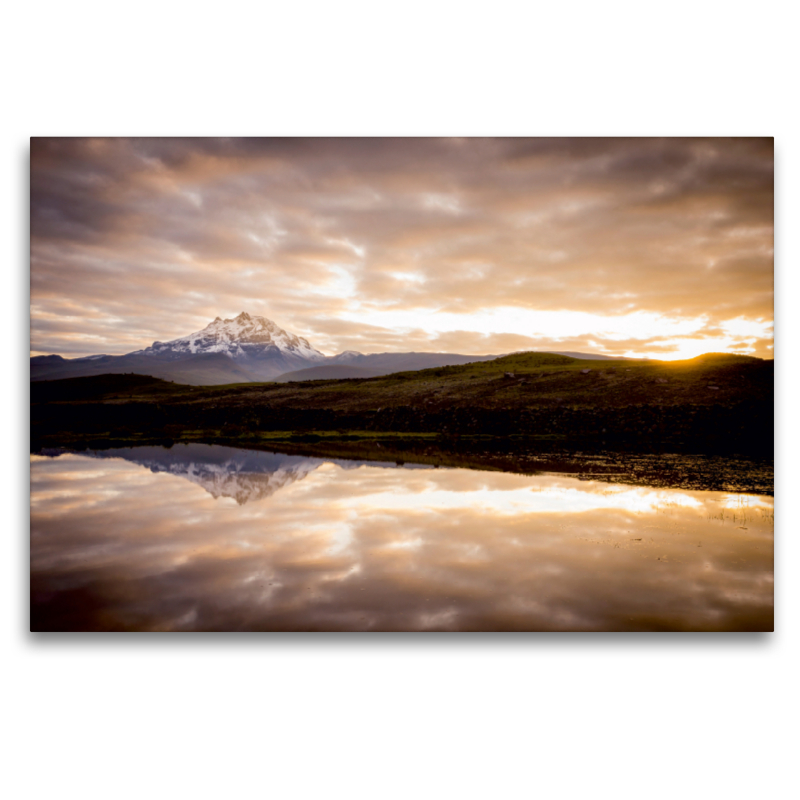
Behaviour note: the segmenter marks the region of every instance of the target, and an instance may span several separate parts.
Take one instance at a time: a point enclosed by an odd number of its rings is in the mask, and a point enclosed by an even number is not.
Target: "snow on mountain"
[[[168,342],[155,342],[149,347],[136,353],[173,358],[195,354],[222,353],[238,361],[276,359],[287,360],[292,363],[324,361],[326,357],[312,346],[306,339],[287,332],[267,318],[243,313],[232,319],[222,319],[218,317],[202,330]]]
[[[332,363],[349,363],[356,360],[364,358],[364,354],[357,351],[350,350],[346,350],[337,355],[329,357],[327,360]]]

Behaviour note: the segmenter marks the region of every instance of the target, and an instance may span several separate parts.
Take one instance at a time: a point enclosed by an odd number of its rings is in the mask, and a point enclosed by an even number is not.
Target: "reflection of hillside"
[[[100,451],[88,451],[84,454],[96,458],[121,458],[148,468],[154,473],[167,473],[185,478],[202,487],[215,498],[232,497],[239,505],[269,497],[280,489],[304,477],[325,462],[319,459],[199,444],[176,445],[169,449],[158,447],[119,448]]]

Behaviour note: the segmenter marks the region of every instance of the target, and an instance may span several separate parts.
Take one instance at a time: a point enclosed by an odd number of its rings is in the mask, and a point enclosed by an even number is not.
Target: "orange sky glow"
[[[230,317],[242,311],[265,316],[330,355],[346,350],[377,352],[435,351],[482,354],[532,350],[577,351],[674,360],[712,352],[734,352],[773,358],[773,139],[595,139],[78,139],[31,139],[31,355],[56,353],[69,358],[99,353],[121,354],[197,331],[217,316]]]

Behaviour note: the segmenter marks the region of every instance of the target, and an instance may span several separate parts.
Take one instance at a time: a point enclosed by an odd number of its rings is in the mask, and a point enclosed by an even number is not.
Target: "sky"
[[[32,138],[31,143],[31,355],[55,353],[70,358],[99,353],[122,354],[200,330],[217,317],[230,318],[242,311],[267,317],[330,356],[347,349],[366,353],[422,351],[495,354],[526,350],[558,350],[668,359],[689,358],[708,352],[734,352],[773,358],[774,159],[772,138],[336,139],[148,139]]]

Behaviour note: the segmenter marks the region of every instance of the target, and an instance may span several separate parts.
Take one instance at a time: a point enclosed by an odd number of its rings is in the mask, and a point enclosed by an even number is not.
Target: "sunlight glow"
[[[707,318],[673,318],[649,312],[636,312],[626,315],[610,316],[579,311],[538,311],[517,307],[502,306],[469,314],[460,314],[429,309],[374,309],[367,307],[341,315],[344,319],[385,327],[408,330],[420,329],[438,334],[460,331],[468,331],[487,335],[506,333],[559,340],[582,335],[604,336],[612,340],[690,335],[702,329],[707,323]]]
[[[338,318],[351,322],[371,325],[400,335],[420,331],[433,335],[460,333],[478,334],[486,337],[510,334],[546,340],[550,349],[557,349],[558,343],[580,338],[592,337],[583,347],[591,347],[595,352],[632,358],[652,358],[664,360],[688,359],[710,352],[731,352],[750,354],[756,352],[756,345],[773,338],[773,323],[764,319],[750,320],[740,317],[720,323],[719,327],[713,326],[705,315],[697,317],[677,317],[642,311],[612,316],[579,311],[539,311],[526,308],[506,306],[462,314],[429,308],[379,308],[351,301],[349,310],[340,314]],[[351,285],[352,276],[342,269],[337,284],[337,296],[344,297]],[[392,273],[394,277],[409,283],[420,283],[415,273]],[[630,340],[642,343],[638,346],[615,350],[610,349],[616,342],[623,346]],[[531,349],[542,349],[532,343]],[[719,335],[720,327],[727,335]],[[572,345],[563,349],[579,349]]]
[[[551,486],[535,492],[528,488],[517,488],[504,491],[482,488],[469,491],[453,491],[430,485],[426,491],[405,494],[396,492],[377,492],[353,501],[360,509],[448,511],[466,509],[494,515],[516,515],[530,513],[577,513],[602,509],[612,509],[634,513],[653,513],[666,506],[698,509],[703,505],[697,498],[674,490],[662,491],[638,487],[610,491],[607,484],[594,486],[587,484],[585,489]]]
[[[665,339],[659,343],[659,348],[657,352],[650,350],[628,350],[623,353],[624,357],[635,358],[654,358],[666,361],[685,360],[709,353],[727,352],[748,355],[755,352],[755,339],[742,339],[729,336],[727,337],[714,337],[674,339]]]
[[[748,338],[772,338],[773,334],[774,326],[773,322],[761,319],[753,320],[740,317],[720,323],[720,327],[732,336]]]

